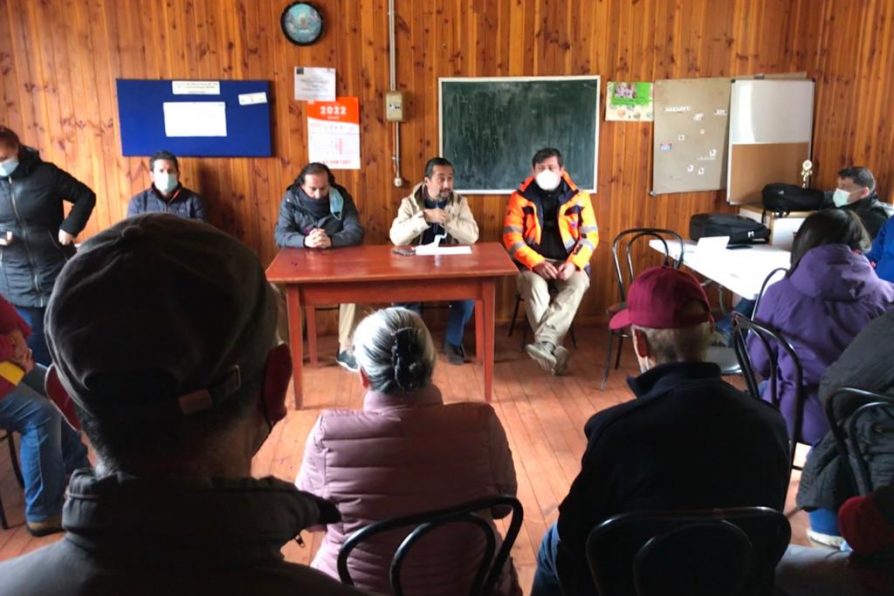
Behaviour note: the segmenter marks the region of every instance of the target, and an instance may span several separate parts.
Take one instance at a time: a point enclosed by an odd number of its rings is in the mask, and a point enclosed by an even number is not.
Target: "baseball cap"
[[[610,329],[619,330],[632,324],[643,327],[655,329],[672,329],[690,326],[712,320],[708,298],[700,284],[691,274],[666,266],[645,269],[632,283],[627,293],[626,308],[616,313],[610,320]],[[694,314],[687,309],[692,302],[701,302],[704,306],[704,312]]]
[[[207,224],[167,214],[150,214],[124,220],[85,242],[75,256],[67,262],[57,279],[45,313],[48,345],[63,387],[80,407],[100,419],[157,419],[188,414],[209,408],[237,392],[261,372],[273,345],[277,313],[274,294],[254,253],[236,239]]]

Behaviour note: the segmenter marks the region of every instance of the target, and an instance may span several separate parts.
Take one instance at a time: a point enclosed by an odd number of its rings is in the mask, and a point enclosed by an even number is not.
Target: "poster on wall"
[[[309,161],[324,163],[332,169],[360,169],[360,130],[359,101],[357,97],[339,97],[334,101],[313,101],[307,103],[307,121],[309,156]]]
[[[608,82],[606,96],[606,112],[605,117],[606,121],[653,121],[653,85],[649,82]]]
[[[321,67],[294,67],[294,98],[298,101],[336,101],[336,73],[335,68]]]

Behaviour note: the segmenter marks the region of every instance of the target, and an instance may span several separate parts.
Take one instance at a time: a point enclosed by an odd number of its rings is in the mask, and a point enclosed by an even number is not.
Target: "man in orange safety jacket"
[[[503,244],[520,269],[517,279],[518,292],[524,301],[528,320],[534,331],[534,342],[526,346],[526,351],[544,369],[560,376],[567,368],[570,352],[561,345],[589,283],[589,261],[598,243],[598,230],[592,205],[587,193],[577,187],[565,170],[561,152],[554,148],[542,148],[533,155],[531,174],[510,197],[504,221]],[[551,295],[550,288],[556,293]]]

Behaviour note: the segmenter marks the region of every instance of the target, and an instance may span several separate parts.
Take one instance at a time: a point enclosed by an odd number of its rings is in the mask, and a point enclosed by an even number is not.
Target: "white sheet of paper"
[[[266,92],[261,92],[247,93],[238,95],[238,101],[240,105],[247,105],[262,104],[267,103],[267,96]]]
[[[471,254],[471,246],[438,246],[430,244],[428,245],[421,245],[416,247],[415,252],[416,256],[445,256],[466,255]]]
[[[294,91],[295,99],[299,101],[336,101],[336,68],[322,67],[296,67],[294,73]]]
[[[729,242],[729,236],[718,236],[714,237],[704,237],[699,239],[697,243],[695,253],[713,253],[716,251],[721,251],[725,250]]]
[[[172,93],[175,95],[220,95],[220,81],[172,81]]]
[[[166,137],[227,137],[226,112],[226,102],[163,102],[165,129]]]

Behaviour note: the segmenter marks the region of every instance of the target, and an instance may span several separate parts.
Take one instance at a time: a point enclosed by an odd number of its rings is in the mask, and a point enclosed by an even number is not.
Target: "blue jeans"
[[[537,566],[532,585],[531,596],[563,596],[556,565],[557,551],[559,539],[555,522],[548,528],[543,537],[537,556]]]
[[[454,346],[462,346],[464,330],[474,312],[475,302],[472,300],[461,300],[449,302],[450,312],[444,339],[450,344]],[[422,303],[408,303],[400,305],[421,315],[422,307]]]
[[[37,363],[48,367],[51,363],[51,359],[47,345],[44,329],[44,322],[45,308],[25,307],[15,306],[17,312],[31,328],[32,332],[27,341],[29,347],[32,351],[33,360]]]
[[[0,399],[0,427],[20,433],[20,459],[25,488],[25,516],[29,522],[38,522],[61,514],[66,484],[66,476],[76,469],[90,466],[87,456],[87,450],[80,440],[80,435],[67,424],[57,409],[44,395],[44,381],[46,369],[40,366],[36,366],[13,390]]]
[[[728,338],[730,338],[732,334],[732,318],[731,313],[726,315],[715,322],[715,329]],[[751,319],[756,301],[742,298],[733,309],[734,312],[738,312]]]

